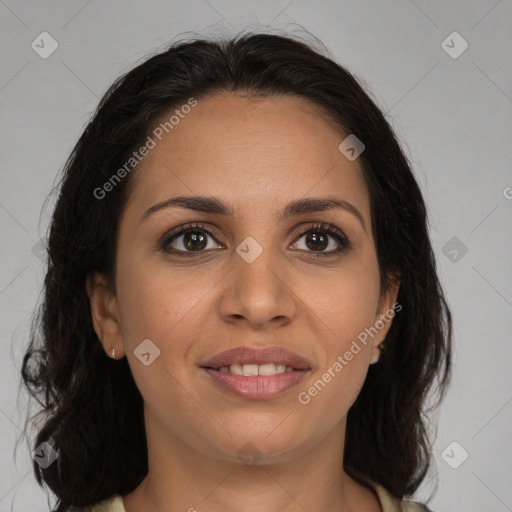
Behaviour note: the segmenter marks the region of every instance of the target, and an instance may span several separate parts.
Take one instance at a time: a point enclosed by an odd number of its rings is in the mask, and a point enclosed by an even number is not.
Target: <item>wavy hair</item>
[[[426,205],[410,164],[385,116],[363,87],[364,82],[309,44],[289,36],[245,33],[231,38],[196,39],[174,43],[118,78],[107,90],[67,160],[56,188],[59,192],[49,227],[47,267],[43,295],[33,316],[29,342],[22,364],[22,383],[40,406],[36,418],[42,418],[31,449],[47,441],[59,454],[55,462],[44,468],[34,460],[33,469],[39,486],[47,485],[58,498],[53,512],[63,512],[74,506],[89,506],[116,494],[126,495],[139,485],[149,471],[142,400],[125,358],[118,361],[107,358],[93,328],[85,282],[95,271],[105,274],[113,284],[118,224],[130,192],[136,168],[115,186],[104,199],[95,194],[145,141],[159,118],[192,97],[199,100],[219,92],[237,92],[253,97],[292,95],[307,99],[341,131],[356,135],[366,146],[359,158],[370,198],[372,226],[383,288],[399,275],[400,285],[397,301],[404,308],[395,317],[384,342],[380,362],[371,366],[361,391],[348,413],[344,467],[350,475],[370,478],[398,497],[411,496],[424,479],[431,462],[427,400],[435,390],[438,405],[447,388],[451,370],[452,317],[437,274],[435,259],[429,237]]]

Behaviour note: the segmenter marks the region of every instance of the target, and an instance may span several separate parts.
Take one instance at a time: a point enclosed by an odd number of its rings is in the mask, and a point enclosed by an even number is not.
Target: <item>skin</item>
[[[115,348],[117,358],[126,356],[143,399],[148,448],[149,473],[143,482],[122,500],[127,512],[156,510],[166,512],[180,510],[266,512],[325,511],[381,511],[375,492],[353,480],[342,468],[347,413],[362,387],[372,358],[378,358],[379,348],[391,324],[390,320],[308,404],[298,402],[298,393],[311,387],[364,330],[395,304],[399,284],[380,290],[378,263],[372,234],[369,197],[359,160],[349,161],[337,148],[346,136],[304,99],[292,97],[250,98],[226,92],[199,101],[196,107],[144,158],[134,177],[134,186],[121,219],[118,236],[115,292],[104,277],[97,274],[87,285],[94,327],[107,355]],[[271,399],[251,400],[220,391],[198,367],[214,354],[239,346],[261,347],[278,345],[297,353],[311,362],[311,370],[299,385]],[[175,227],[194,221],[216,229],[220,239],[207,238],[208,247],[188,258],[158,250],[158,239]],[[179,195],[215,196],[234,207],[235,216],[225,216],[174,207],[158,211],[141,222],[143,212],[157,203]],[[302,214],[279,222],[276,216],[291,200],[331,195],[350,202],[362,214],[365,229],[354,214],[341,209]],[[320,250],[301,233],[313,224],[322,222],[336,225],[351,241],[353,249],[321,258],[314,254],[337,248],[338,242],[329,235],[329,246]],[[264,250],[251,264],[239,256],[235,248],[250,235]],[[145,367],[133,352],[148,337],[160,350],[160,356]],[[251,442],[259,460],[247,465],[238,453]],[[172,242],[172,247],[185,251],[183,235]]]

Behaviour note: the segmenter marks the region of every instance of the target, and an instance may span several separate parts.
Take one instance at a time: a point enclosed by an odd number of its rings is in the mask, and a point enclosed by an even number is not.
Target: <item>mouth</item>
[[[259,374],[266,375],[271,375],[275,373],[280,373],[297,370],[311,370],[309,361],[295,353],[280,347],[274,346],[261,349],[245,347],[239,347],[222,352],[214,356],[200,365],[203,367],[225,372],[227,371],[234,374],[250,376]],[[257,367],[258,373],[255,372]]]
[[[271,398],[297,385],[311,370],[309,362],[296,354],[278,347],[272,347],[264,349],[254,349],[239,347],[216,355],[200,367],[204,374],[208,376],[217,389],[249,399],[261,400]]]
[[[241,375],[249,377],[252,376],[269,376],[296,371],[306,371],[306,369],[300,369],[289,366],[283,363],[246,364],[240,364],[234,363],[230,365],[225,365],[218,367],[202,367],[208,369],[215,370],[222,373],[228,373],[236,375]]]

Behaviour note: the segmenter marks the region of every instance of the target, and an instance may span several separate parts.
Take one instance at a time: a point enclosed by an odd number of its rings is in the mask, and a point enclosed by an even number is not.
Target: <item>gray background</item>
[[[0,511],[47,511],[46,495],[36,486],[30,467],[30,452],[20,430],[25,416],[22,393],[20,406],[16,406],[20,367],[27,338],[30,315],[40,292],[45,269],[38,248],[48,222],[48,211],[41,213],[42,204],[65,160],[102,94],[115,78],[164,44],[192,31],[202,35],[229,34],[246,29],[276,30],[301,34],[302,26],[324,42],[334,58],[367,83],[379,105],[386,111],[411,160],[429,206],[433,246],[438,257],[439,269],[455,318],[455,361],[453,385],[439,412],[438,436],[433,446],[435,466],[417,496],[422,498],[434,493],[430,506],[434,511],[497,512],[512,511],[512,374],[510,370],[512,330],[511,213],[512,204],[511,143],[512,86],[511,45],[512,2],[508,0],[453,2],[406,0],[379,2],[282,0],[258,1],[213,0],[133,2],[0,0],[0,93],[2,157],[0,199],[1,253],[0,286],[1,327],[0,399]],[[58,42],[58,49],[44,60],[30,45],[45,30]],[[443,49],[442,42],[456,30],[470,46],[455,59]],[[451,37],[447,41],[452,53],[460,53],[462,40]],[[464,450],[470,455],[462,464]],[[438,475],[439,488],[432,484]]]

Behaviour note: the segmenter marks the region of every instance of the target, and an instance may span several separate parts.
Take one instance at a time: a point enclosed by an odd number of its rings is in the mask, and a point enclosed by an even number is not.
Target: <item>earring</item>
[[[111,358],[115,359],[115,348],[112,348],[111,354]]]

